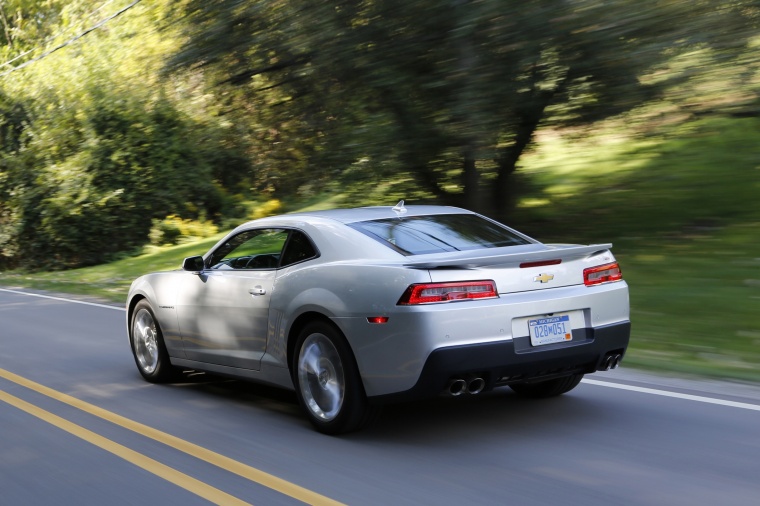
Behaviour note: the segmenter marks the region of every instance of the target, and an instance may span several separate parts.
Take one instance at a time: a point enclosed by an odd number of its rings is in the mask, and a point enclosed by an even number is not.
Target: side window
[[[210,269],[272,269],[278,266],[283,247],[288,236],[288,230],[272,229],[257,229],[243,232],[231,238],[214,252],[209,261]]]
[[[282,267],[297,263],[317,256],[317,252],[308,237],[301,231],[293,230],[283,252],[280,265]]]

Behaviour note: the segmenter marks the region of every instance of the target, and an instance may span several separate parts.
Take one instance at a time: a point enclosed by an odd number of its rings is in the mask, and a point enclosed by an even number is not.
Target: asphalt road
[[[754,505],[760,504],[760,387],[664,378],[622,371],[593,375],[569,394],[551,400],[529,401],[515,397],[508,388],[465,399],[441,399],[388,407],[375,425],[358,433],[333,438],[316,433],[301,415],[293,393],[198,374],[183,384],[159,386],[145,383],[138,374],[128,346],[122,309],[26,295],[0,289],[0,505],[75,504],[233,504],[237,501],[261,505],[293,504],[416,505]]]

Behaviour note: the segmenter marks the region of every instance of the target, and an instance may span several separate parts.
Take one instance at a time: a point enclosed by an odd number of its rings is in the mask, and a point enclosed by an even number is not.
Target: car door
[[[283,229],[255,229],[239,233],[218,247],[206,260],[204,270],[198,273],[188,273],[177,297],[176,307],[180,330],[187,359],[231,367],[259,370],[261,358],[266,349],[269,305],[280,257],[289,232]]]

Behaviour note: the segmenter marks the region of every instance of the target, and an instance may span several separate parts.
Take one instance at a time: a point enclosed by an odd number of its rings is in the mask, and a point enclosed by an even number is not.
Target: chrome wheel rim
[[[154,372],[158,366],[159,354],[157,338],[157,328],[152,315],[148,310],[143,308],[139,310],[134,319],[132,334],[133,347],[134,353],[140,367],[145,373],[150,374]]]
[[[331,421],[339,414],[344,400],[345,384],[345,376],[339,353],[329,338],[322,334],[312,334],[306,338],[301,348],[298,360],[298,372],[300,392],[310,412],[317,418],[323,421]]]

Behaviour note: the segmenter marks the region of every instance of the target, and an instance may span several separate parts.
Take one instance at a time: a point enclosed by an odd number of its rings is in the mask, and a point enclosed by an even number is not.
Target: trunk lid
[[[409,259],[403,264],[409,268],[428,269],[432,282],[480,280],[490,279],[495,281],[499,294],[529,291],[584,284],[583,270],[587,267],[613,262],[614,258],[610,251],[611,244],[597,244],[589,246],[557,244],[551,245],[531,244],[484,251],[485,250],[429,255],[419,255]]]

